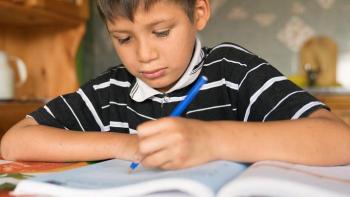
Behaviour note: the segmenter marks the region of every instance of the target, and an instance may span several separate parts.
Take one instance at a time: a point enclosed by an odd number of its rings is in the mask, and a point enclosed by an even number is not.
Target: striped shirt
[[[307,116],[312,112],[320,108],[327,108],[324,104],[294,84],[267,62],[249,51],[237,45],[230,43],[223,43],[212,48],[201,47],[201,42],[197,39],[196,45],[192,59],[186,71],[176,84],[167,93],[162,93],[152,88],[133,76],[121,65],[111,68],[98,77],[88,82],[75,92],[57,97],[29,115],[35,119],[39,124],[70,130],[87,131],[109,131],[135,134],[137,126],[146,121],[158,119],[169,115],[176,105],[185,98],[187,92],[192,87],[193,83],[199,75],[205,75],[209,81],[204,85],[194,100],[185,111],[182,116],[188,118],[204,120],[222,120],[255,121],[263,122],[265,121],[298,119]]]

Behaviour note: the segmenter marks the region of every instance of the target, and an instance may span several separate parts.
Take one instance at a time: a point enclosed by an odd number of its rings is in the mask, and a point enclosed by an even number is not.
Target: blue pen
[[[192,101],[198,93],[203,85],[208,81],[207,77],[201,75],[194,85],[189,91],[187,94],[187,95],[184,100],[181,101],[174,109],[171,113],[170,116],[175,117],[180,116],[184,111],[187,107]],[[138,162],[132,162],[130,166],[131,171],[132,170],[135,170],[139,164]]]

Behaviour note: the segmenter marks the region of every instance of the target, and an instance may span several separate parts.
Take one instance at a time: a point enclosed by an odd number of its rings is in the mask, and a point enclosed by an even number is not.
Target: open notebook
[[[145,169],[141,167],[129,175],[128,170],[130,162],[114,159],[81,168],[20,181],[13,193],[16,195],[26,194],[60,196],[137,196],[150,195],[154,194],[167,196],[173,193],[189,196],[211,197],[216,196],[220,197],[243,196],[343,196],[349,196],[350,192],[350,166],[332,167],[313,167],[274,161],[268,161],[258,162],[248,167],[242,164],[226,161],[217,161],[196,167],[182,170],[168,171]]]

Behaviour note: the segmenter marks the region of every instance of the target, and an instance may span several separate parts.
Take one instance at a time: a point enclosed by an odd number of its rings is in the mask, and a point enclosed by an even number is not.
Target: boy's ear
[[[210,8],[210,4],[209,0],[196,0],[196,3],[194,13],[194,22],[196,26],[197,30],[201,30],[204,29],[210,17],[211,12]]]

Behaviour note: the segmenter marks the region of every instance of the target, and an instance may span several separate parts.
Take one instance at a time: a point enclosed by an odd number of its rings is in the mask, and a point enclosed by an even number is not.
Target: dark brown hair
[[[176,3],[182,6],[185,12],[188,16],[191,21],[193,22],[194,14],[194,9],[196,1],[197,0],[97,0],[97,6],[100,14],[102,18],[105,22],[107,21],[111,21],[116,18],[120,16],[125,17],[133,21],[135,12],[136,10],[139,6],[143,6],[143,7],[146,11],[149,10],[152,5],[160,1],[167,1],[170,3]]]

